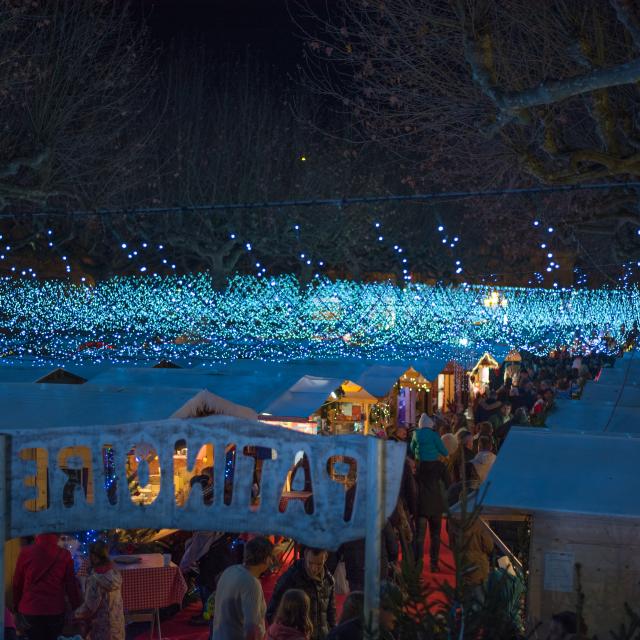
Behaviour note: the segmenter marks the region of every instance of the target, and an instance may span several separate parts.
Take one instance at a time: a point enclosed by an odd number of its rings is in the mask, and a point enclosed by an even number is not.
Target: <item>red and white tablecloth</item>
[[[113,564],[119,570],[122,576],[122,594],[124,609],[128,611],[137,611],[162,608],[174,604],[181,604],[187,589],[186,583],[178,567],[173,562],[165,567],[163,554],[136,554],[141,558],[141,562],[134,564]],[[77,573],[79,577],[87,576],[88,568],[85,562]]]

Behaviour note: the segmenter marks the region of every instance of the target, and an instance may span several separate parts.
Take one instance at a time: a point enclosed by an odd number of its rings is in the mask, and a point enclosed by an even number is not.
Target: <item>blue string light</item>
[[[28,362],[37,365],[77,362],[147,362],[162,359],[225,361],[239,359],[271,360],[356,358],[402,360],[441,355],[465,338],[472,348],[491,350],[492,345],[526,348],[542,353],[560,344],[571,343],[576,331],[587,334],[595,327],[614,329],[624,323],[629,327],[640,315],[640,300],[637,288],[588,290],[561,288],[557,282],[552,289],[502,288],[500,294],[506,306],[485,306],[495,286],[432,286],[407,282],[403,288],[391,283],[333,282],[319,275],[304,286],[293,276],[269,277],[237,276],[230,279],[225,289],[217,290],[206,273],[180,277],[151,275],[114,278],[94,286],[57,281],[37,281],[31,278],[0,278],[0,297],[3,301],[0,355],[8,362]]]

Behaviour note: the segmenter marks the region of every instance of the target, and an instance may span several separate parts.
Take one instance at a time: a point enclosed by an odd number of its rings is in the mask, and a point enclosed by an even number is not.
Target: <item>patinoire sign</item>
[[[88,529],[141,528],[232,531],[283,535],[308,545],[332,549],[349,540],[364,538],[376,512],[378,523],[390,516],[396,504],[406,451],[405,445],[357,435],[328,437],[302,434],[281,427],[223,416],[216,416],[200,419],[170,420],[110,426],[55,429],[16,429],[5,432],[3,449],[6,484],[4,488],[5,518],[4,535],[8,538],[38,533]],[[197,455],[204,450],[212,452],[212,481],[210,485],[176,486],[176,442],[186,451],[182,463],[188,474],[195,468]],[[154,472],[154,492],[147,494],[151,465]],[[135,479],[131,473],[132,457],[135,461]],[[141,493],[150,497],[146,500],[135,499]]]

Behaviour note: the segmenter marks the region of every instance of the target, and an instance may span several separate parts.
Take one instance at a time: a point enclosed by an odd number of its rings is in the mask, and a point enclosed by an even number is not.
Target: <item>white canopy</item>
[[[58,367],[52,366],[47,367],[37,366],[17,365],[0,363],[0,384],[11,383],[26,383],[35,382],[58,369],[62,368],[69,372],[89,380],[107,369],[106,365],[76,365],[72,363]]]
[[[626,353],[624,358],[617,362],[615,367],[604,369],[597,381],[588,382],[585,386],[580,400],[557,400],[546,420],[546,426],[556,431],[577,431],[640,434],[640,385],[640,365],[640,361]]]
[[[267,406],[261,413],[274,416],[307,418],[320,408],[335,390],[343,383],[345,379],[335,378],[324,378],[306,375],[299,379],[296,383]]]
[[[240,417],[255,417],[255,413],[244,407],[239,407],[207,392],[202,393],[199,389],[148,388],[142,387],[109,387],[105,386],[18,383],[0,385],[0,431],[29,428],[80,426],[100,424],[122,424],[142,421],[166,419],[180,412],[180,417],[194,417],[207,413],[208,408],[215,408],[229,411],[228,415]]]
[[[604,432],[611,433],[631,433],[640,434],[640,407],[616,406],[610,402],[591,402],[579,400],[558,400],[546,420],[546,426],[555,432],[566,431],[576,431],[594,433]]]
[[[349,381],[339,378],[327,378],[312,376],[303,376],[291,387],[265,408],[262,413],[268,415],[283,417],[293,417],[306,419],[319,409],[327,401],[331,399],[331,394],[344,384],[349,384]],[[348,395],[353,401],[360,401],[371,404],[377,402],[376,398],[358,385],[356,389],[349,390]],[[338,399],[337,394],[334,399]]]
[[[595,384],[603,384],[623,386],[635,386],[640,385],[640,359],[635,352],[625,353],[624,359],[616,361],[615,366],[603,369],[598,380]]]
[[[637,461],[640,456],[640,438],[618,435],[560,433],[538,428],[512,428],[489,474],[483,505],[487,512],[508,510],[523,513],[559,512],[614,517],[627,517],[640,519],[640,475],[637,471]]]
[[[382,397],[387,395],[397,381],[406,371],[408,367],[400,366],[391,366],[375,365],[366,369],[355,381],[373,395],[377,397]]]
[[[258,367],[254,370],[233,370],[230,366],[220,365],[213,367],[197,367],[189,369],[121,368],[109,369],[91,379],[87,384],[109,385],[162,388],[167,387],[173,388],[206,389],[228,402],[257,410],[290,386],[299,376],[288,372],[286,366],[280,365],[280,372],[262,370]]]
[[[583,390],[580,401],[583,402],[605,402],[617,403],[617,406],[640,407],[640,387],[629,385],[622,387],[619,385],[605,384],[599,382],[595,383],[588,383]]]
[[[224,415],[257,420],[258,416],[255,411],[247,407],[233,403],[206,390],[203,390],[189,400],[179,409],[170,416],[172,418],[185,418],[200,417],[206,415]]]
[[[365,388],[368,392],[379,398],[387,395],[399,378],[411,368],[418,372],[425,380],[434,381],[447,365],[447,359],[430,358],[421,360],[413,361],[408,365],[386,364],[388,365],[377,364],[366,368],[354,381]]]

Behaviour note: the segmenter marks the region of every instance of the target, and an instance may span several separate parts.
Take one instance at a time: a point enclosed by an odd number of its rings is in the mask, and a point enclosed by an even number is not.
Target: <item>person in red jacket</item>
[[[65,595],[74,610],[83,602],[75,575],[73,562],[69,551],[58,546],[58,536],[54,534],[43,534],[37,536],[34,544],[23,548],[18,558],[13,581],[14,606],[24,624],[26,635],[29,640],[56,640],[63,630],[66,606]]]

